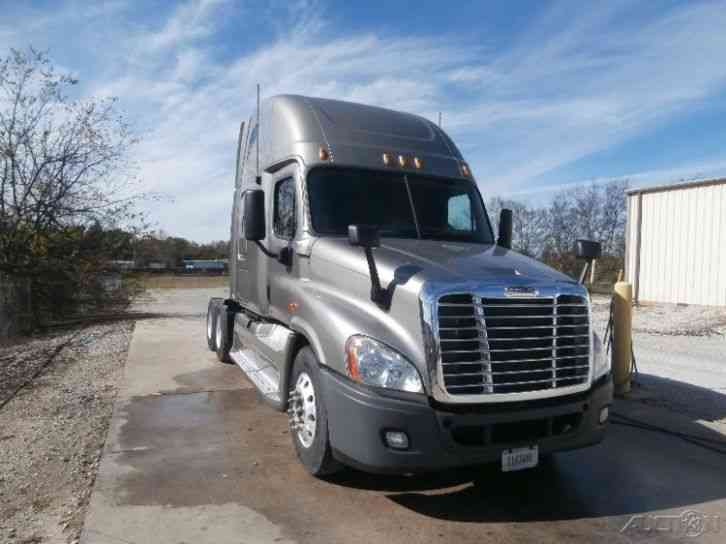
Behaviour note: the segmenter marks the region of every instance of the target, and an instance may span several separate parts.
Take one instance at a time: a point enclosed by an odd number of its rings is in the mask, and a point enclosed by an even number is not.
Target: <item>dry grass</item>
[[[151,289],[187,289],[202,288],[225,287],[229,285],[229,276],[225,275],[215,276],[187,276],[165,275],[146,275],[139,278],[144,288]]]

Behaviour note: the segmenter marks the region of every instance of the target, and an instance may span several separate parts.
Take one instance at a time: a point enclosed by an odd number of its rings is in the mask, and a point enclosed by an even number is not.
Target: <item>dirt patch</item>
[[[98,460],[105,440],[114,402],[121,379],[133,325],[130,321],[74,329],[24,340],[0,348],[0,435],[0,541],[9,543],[34,542],[74,542],[79,538],[91,487],[95,478]]]

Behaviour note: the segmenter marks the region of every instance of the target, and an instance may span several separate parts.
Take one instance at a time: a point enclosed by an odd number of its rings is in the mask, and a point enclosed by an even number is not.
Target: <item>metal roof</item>
[[[726,184],[726,178],[718,178],[720,179],[698,180],[669,184],[663,184],[654,186],[630,189],[626,191],[626,195],[631,195],[666,191],[683,189],[687,189],[704,186]]]

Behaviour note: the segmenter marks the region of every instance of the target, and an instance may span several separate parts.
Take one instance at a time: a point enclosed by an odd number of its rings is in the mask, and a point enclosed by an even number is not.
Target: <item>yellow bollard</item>
[[[629,392],[631,387],[630,381],[632,360],[632,286],[629,282],[620,282],[615,283],[613,298],[613,329],[612,364],[615,395],[623,396]]]

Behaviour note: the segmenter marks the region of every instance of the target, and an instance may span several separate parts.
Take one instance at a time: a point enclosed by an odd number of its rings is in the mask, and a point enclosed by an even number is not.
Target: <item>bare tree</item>
[[[72,76],[55,71],[46,54],[31,48],[23,51],[11,50],[8,56],[0,60],[0,275],[32,282],[34,299],[57,288],[48,282],[62,282],[72,296],[77,298],[79,290],[92,284],[97,285],[103,259],[113,253],[116,236],[104,235],[104,229],[131,224],[138,218],[133,207],[140,195],[134,195],[130,189],[131,169],[129,150],[136,140],[117,108],[116,99],[70,99],[69,95],[77,82]]]
[[[497,226],[501,209],[508,208],[513,211],[512,244],[513,249],[528,256],[537,257],[542,253],[546,234],[546,210],[539,208],[532,208],[519,201],[494,197],[489,202],[487,206],[493,226]]]
[[[627,218],[626,197],[625,192],[630,184],[628,180],[611,181],[603,187],[603,201],[601,214],[602,220],[601,239],[606,253],[613,256],[620,256],[624,255],[625,249],[625,229]]]
[[[47,233],[73,226],[97,224],[107,225],[127,220],[131,215],[135,198],[128,190],[128,150],[135,140],[117,109],[115,99],[70,100],[66,94],[77,82],[72,76],[56,73],[46,54],[30,49],[26,51],[13,50],[0,63],[0,270],[10,274],[32,273],[43,254],[42,245]]]

